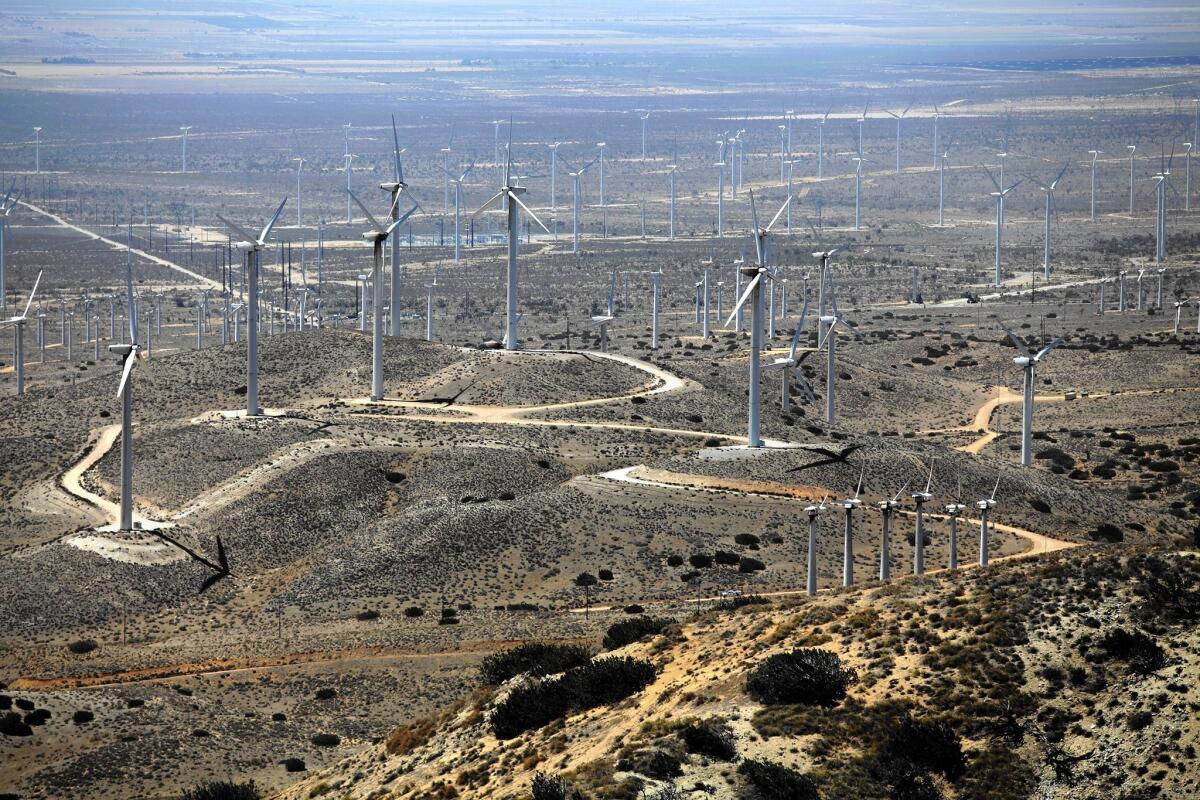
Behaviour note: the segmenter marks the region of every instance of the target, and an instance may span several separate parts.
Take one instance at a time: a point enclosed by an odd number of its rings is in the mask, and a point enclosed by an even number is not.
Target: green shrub
[[[913,765],[920,772],[932,772],[941,774],[949,780],[955,780],[963,774],[965,763],[960,739],[953,729],[944,722],[918,719],[905,715],[889,733],[885,752],[890,758]]]
[[[688,723],[679,729],[678,734],[683,741],[688,753],[697,754],[724,761],[733,761],[736,757],[736,738],[732,730],[724,720],[717,718]]]
[[[770,656],[753,670],[747,680],[747,691],[755,699],[767,705],[792,704],[835,706],[845,697],[847,688],[853,678],[852,673],[844,669],[838,656],[831,652],[814,648],[804,648]]]
[[[630,658],[609,657],[571,668],[558,678],[535,680],[517,687],[492,711],[489,722],[497,738],[512,738],[527,730],[540,727],[573,711],[580,711],[617,702],[639,691],[654,680],[658,670],[648,662]]]
[[[180,800],[260,800],[261,795],[256,785],[253,781],[242,783],[235,783],[231,781],[211,781],[200,784],[194,788],[186,790],[180,795]]]
[[[819,796],[812,780],[793,769],[765,760],[746,759],[738,766],[738,772],[761,800],[818,800]]]
[[[606,650],[612,650],[640,640],[648,636],[657,634],[673,623],[671,619],[664,618],[640,616],[618,622],[609,627],[603,640],[603,645]]]
[[[579,790],[575,789],[562,777],[538,772],[534,777],[531,788],[532,792],[532,800],[585,800],[585,796]]]
[[[1130,632],[1122,628],[1117,628],[1105,633],[1100,642],[1100,646],[1109,658],[1126,662],[1134,672],[1144,675],[1148,675],[1162,668],[1166,663],[1166,658],[1163,650],[1152,638],[1139,631]]]
[[[518,675],[527,673],[539,677],[558,673],[587,662],[591,657],[590,651],[585,646],[531,642],[487,656],[482,661],[480,669],[484,682],[488,684],[502,683]]]

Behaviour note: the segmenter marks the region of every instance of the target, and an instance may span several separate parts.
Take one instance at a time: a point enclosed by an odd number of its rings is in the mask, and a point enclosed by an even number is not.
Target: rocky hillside
[[[476,693],[439,714],[395,730],[381,745],[291,786],[280,798],[662,798],[952,798],[990,800],[1098,795],[1122,800],[1200,794],[1200,697],[1195,688],[1200,659],[1200,561],[1192,553],[1157,553],[1131,548],[1087,547],[945,576],[862,587],[807,599],[776,601],[742,598],[680,624],[640,617],[616,627],[590,652],[567,646],[530,647],[485,661]]]

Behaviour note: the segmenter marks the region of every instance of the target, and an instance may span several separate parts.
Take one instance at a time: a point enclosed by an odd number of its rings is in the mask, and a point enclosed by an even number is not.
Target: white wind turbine
[[[914,555],[914,574],[919,576],[924,574],[924,504],[933,498],[930,490],[934,472],[933,463],[931,462],[926,486],[923,491],[915,492],[911,495],[916,507],[915,514]]]
[[[1099,155],[1104,153],[1096,148],[1088,151],[1092,158],[1090,164],[1091,175],[1090,188],[1090,221],[1095,222],[1096,200],[1096,166]]]
[[[509,133],[510,138],[503,185],[497,193],[473,213],[473,218],[507,201],[506,206],[508,237],[507,288],[506,299],[506,330],[504,345],[507,350],[514,351],[519,349],[518,338],[518,264],[517,260],[520,231],[520,214],[522,210],[548,234],[548,229],[524,203],[520,198],[527,190],[523,187],[517,186],[512,178],[511,139],[511,123]]]
[[[434,290],[437,286],[437,280],[438,274],[436,268],[431,282],[425,285],[427,293],[426,316],[426,330],[425,337],[426,341],[432,341],[434,333],[433,315],[434,311],[433,301],[434,295]]]
[[[865,461],[861,469],[857,488],[853,497],[846,498],[841,502],[844,512],[843,574],[843,586],[848,587],[854,585],[854,566],[853,561],[854,557],[853,540],[853,512],[863,504],[860,498],[865,472]]]
[[[5,195],[3,201],[0,201],[0,309],[7,308],[7,298],[6,265],[10,214],[19,202],[19,196],[15,193],[15,179],[12,185]]]
[[[373,249],[373,265],[370,277],[372,294],[372,381],[371,400],[378,401],[383,399],[383,286],[382,275],[383,245],[395,229],[420,208],[415,203],[407,212],[400,216],[389,220],[390,224],[385,228],[356,196],[350,193],[350,198],[363,212],[372,229],[363,233],[363,238],[372,243]],[[399,201],[404,189],[394,192],[393,206],[389,209],[389,218]],[[393,309],[393,319],[399,321],[398,307]]]
[[[748,446],[761,448],[760,423],[761,358],[762,336],[764,326],[762,288],[764,284],[764,277],[772,281],[777,280],[777,275],[768,268],[768,245],[767,238],[772,228],[792,201],[791,196],[786,199],[769,224],[764,228],[759,227],[754,196],[751,189],[750,194],[757,258],[757,266],[743,268],[740,273],[751,279],[742,294],[725,324],[730,325],[747,301],[751,301],[751,352],[750,356]]]
[[[1173,330],[1173,335],[1178,335],[1181,316],[1182,307],[1186,305],[1190,302],[1190,298],[1183,297],[1174,302],[1175,316]]]
[[[24,330],[42,273],[40,270],[23,312],[19,315],[12,317],[0,324],[13,325],[14,341],[14,370],[16,378],[16,394],[19,396],[24,394],[24,369],[25,365],[24,354]]]
[[[193,126],[181,126],[179,129],[182,134],[181,138],[182,142],[182,156],[181,173],[187,173],[187,142],[189,133]]]
[[[670,184],[669,230],[669,240],[674,241],[676,237],[675,231],[676,223],[676,180],[678,165],[673,162],[668,168],[668,172]]]
[[[553,234],[556,239],[558,235],[557,200],[556,182],[557,174],[558,148],[564,143],[560,141],[556,141],[547,145],[551,153],[550,190],[551,220],[554,227]]]
[[[1062,168],[1053,180],[1047,184],[1038,184],[1040,189],[1045,195],[1044,244],[1043,264],[1045,281],[1050,279],[1050,269],[1052,245],[1051,222],[1051,215],[1052,211],[1056,212],[1056,200],[1054,192],[1058,184],[1069,168],[1069,161]]]
[[[401,157],[403,151],[398,144],[398,135],[394,115],[392,115],[394,170],[392,181],[381,183],[380,188],[389,193],[391,211],[390,216],[394,225],[388,229],[389,233],[400,223],[400,197],[406,194],[416,210],[423,210],[405,182]],[[397,337],[401,335],[401,301],[402,279],[399,236],[392,238],[390,281],[391,336]],[[405,215],[405,220],[412,214],[411,210]],[[457,211],[456,213],[456,236],[457,234]],[[374,289],[379,295],[379,288]]]
[[[1023,341],[1007,328],[1003,328],[1021,355],[1013,359],[1014,363],[1023,369],[1024,378],[1023,391],[1021,462],[1022,466],[1030,466],[1032,459],[1031,434],[1034,399],[1034,383],[1036,366],[1046,355],[1062,343],[1063,338],[1057,338],[1034,354],[1025,345]]]
[[[563,163],[567,166],[568,174],[572,181],[572,253],[580,253],[581,217],[581,212],[583,200],[582,191],[582,178],[596,161],[596,158],[588,162],[581,168],[576,169],[571,167],[570,163],[564,158]]]
[[[1131,217],[1134,212],[1134,179],[1136,145],[1126,145],[1129,155],[1130,177],[1128,213]]]
[[[959,516],[967,507],[961,502],[962,488],[960,478],[958,492],[955,500],[945,506],[949,526],[948,553],[948,568],[951,572],[958,568],[958,549],[957,526]]]
[[[817,398],[802,370],[803,361],[814,351],[808,349],[802,354],[797,355],[800,338],[805,329],[808,311],[808,298],[805,297],[803,309],[792,339],[787,357],[778,358],[762,367],[767,371],[779,370],[781,374],[781,410],[786,414],[790,407],[790,380],[794,376],[808,400],[815,403]]]
[[[132,258],[127,260],[126,281],[130,339],[128,344],[109,345],[109,350],[124,361],[116,397],[122,400],[120,487],[120,508],[119,531],[133,530],[133,458],[132,427],[132,372],[140,353],[138,315],[133,287],[133,277]]]
[[[819,133],[817,175],[818,180],[823,180],[823,164],[824,142],[824,134],[825,126],[832,109],[830,108],[825,113],[819,122],[818,133]]]
[[[989,513],[996,503],[995,499],[1001,477],[998,475],[991,497],[979,499],[975,504],[980,516],[980,531],[979,554],[978,562],[980,567],[987,567],[989,558]]]
[[[723,221],[724,185],[724,169],[726,165],[726,143],[725,136],[723,135],[717,142],[719,149],[719,159],[715,166],[718,173],[717,218],[717,237],[722,239],[724,234]]]
[[[896,513],[900,506],[899,498],[908,486],[907,482],[892,498],[881,501],[878,506],[881,512],[881,542],[879,576],[881,582],[889,582],[891,571],[890,548],[891,527]]]
[[[1002,232],[1004,221],[1004,199],[1020,185],[1020,180],[1006,188],[1002,188],[1002,183],[998,181],[988,168],[984,166],[985,171],[996,189],[991,195],[996,198],[997,207],[995,240],[994,285],[999,288],[1002,284]]]
[[[346,178],[347,204],[346,224],[352,224],[352,205],[348,195],[351,191],[352,167],[352,162],[355,156],[348,152],[344,154],[344,170]]]
[[[809,596],[815,595],[817,591],[817,538],[819,522],[819,514],[826,509],[824,498],[820,503],[808,506],[805,510],[809,521],[808,532],[807,571],[806,591]]]
[[[889,111],[885,112],[896,120],[895,160],[895,173],[899,174],[901,170],[901,122],[913,105],[911,101],[908,106],[899,114]]]
[[[641,156],[643,161],[647,158],[646,138],[646,132],[647,122],[651,115],[651,111],[638,109],[637,112],[641,121]]]
[[[857,118],[858,130],[857,148],[856,149],[861,157],[863,150],[863,136],[864,126],[867,119],[868,107],[868,101],[864,101],[864,107],[861,115]]]
[[[826,393],[826,423],[831,426],[835,423],[836,401],[835,397],[836,381],[836,355],[837,325],[845,328],[857,338],[862,338],[856,328],[844,319],[838,310],[836,300],[836,291],[832,274],[829,274],[830,296],[832,314],[820,318],[820,327],[824,329],[824,344],[827,348]],[[818,350],[822,347],[819,342]]]
[[[933,147],[932,149],[934,161],[934,166],[937,167],[939,159],[939,134],[938,127],[941,114],[938,104],[934,103],[933,106],[934,111],[933,116]]]
[[[937,161],[939,192],[938,227],[944,227],[944,181],[946,161],[953,146],[952,141],[941,154]]]
[[[454,187],[454,262],[459,264],[461,249],[461,211],[463,196],[463,188],[464,182],[474,167],[476,161],[472,160],[468,166],[457,178],[448,176]]]
[[[270,220],[257,237],[218,214],[217,218],[241,238],[236,246],[246,252],[246,260],[245,271],[248,279],[247,320],[247,416],[256,416],[261,413],[258,401],[258,346],[259,320],[259,291],[258,287],[261,255],[261,250],[280,216],[287,201],[285,197]]]

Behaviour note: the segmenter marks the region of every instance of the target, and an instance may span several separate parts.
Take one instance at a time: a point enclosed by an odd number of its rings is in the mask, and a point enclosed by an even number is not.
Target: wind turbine
[[[297,227],[299,228],[303,226],[302,217],[302,172],[304,161],[304,157],[295,157],[291,159],[297,163],[296,172],[297,201],[296,206],[296,211]]]
[[[1190,298],[1182,297],[1182,298],[1174,302],[1175,316],[1173,331],[1173,335],[1178,335],[1182,307],[1186,305],[1190,302]]]
[[[392,219],[386,228],[377,220],[357,197],[351,193],[350,198],[363,212],[372,229],[363,233],[363,238],[373,244],[373,265],[371,274],[372,304],[372,380],[371,400],[378,401],[383,399],[383,300],[382,275],[383,245],[395,229],[420,208],[416,204],[401,216]],[[391,217],[403,191],[403,187],[393,192],[394,197],[393,204],[389,211]],[[398,323],[400,317],[398,306],[393,308],[393,322]]]
[[[837,334],[836,328],[840,325],[845,328],[857,338],[862,338],[856,328],[846,321],[837,308],[835,287],[832,276],[829,275],[832,315],[821,316],[820,323],[825,332],[824,343],[827,348],[826,397],[826,423],[830,426],[834,425],[836,404],[835,398],[836,378],[835,357]]]
[[[518,295],[518,265],[517,260],[520,231],[520,215],[521,209],[545,231],[549,233],[548,229],[524,203],[520,198],[526,191],[525,187],[516,186],[512,178],[511,137],[511,124],[510,122],[508,154],[503,184],[498,192],[473,213],[473,218],[507,201],[506,206],[508,237],[508,248],[505,349],[512,351],[519,350],[517,305]]]
[[[1022,426],[1021,461],[1022,466],[1029,466],[1032,460],[1031,433],[1034,399],[1034,382],[1036,366],[1046,355],[1062,343],[1063,339],[1058,337],[1035,354],[1028,350],[1023,341],[1008,329],[1003,328],[1021,355],[1013,359],[1014,363],[1024,370]]]
[[[949,525],[949,541],[948,568],[951,572],[958,568],[958,551],[957,524],[959,515],[965,510],[966,506],[961,502],[962,492],[961,480],[960,478],[958,491],[954,501],[945,506]]]
[[[809,521],[808,532],[807,572],[806,590],[808,595],[815,595],[817,591],[817,548],[818,518],[820,513],[826,509],[824,498],[820,503],[808,506],[805,510]]]
[[[669,221],[669,240],[675,241],[676,207],[676,176],[678,168],[677,164],[673,163],[668,167],[668,171],[670,182],[670,198]]]
[[[881,543],[879,575],[879,581],[884,582],[890,581],[890,541],[892,521],[900,505],[898,499],[908,486],[907,482],[892,498],[881,501],[878,506],[881,512]]]
[[[434,290],[437,285],[437,271],[435,267],[434,275],[431,282],[425,285],[427,292],[426,319],[426,341],[432,341],[434,329],[433,324],[433,300]]]
[[[1004,199],[1020,185],[1020,180],[1006,188],[1002,188],[1002,183],[997,181],[989,169],[985,166],[985,171],[996,189],[991,195],[996,198],[997,208],[995,242],[995,268],[994,286],[998,287],[1002,286],[1002,232],[1004,221]]]
[[[950,142],[937,161],[939,191],[938,227],[944,227],[944,178],[946,161],[953,146],[953,142]]]
[[[258,416],[261,412],[258,402],[258,348],[259,292],[258,285],[261,254],[261,250],[285,207],[287,198],[285,197],[270,220],[257,237],[218,214],[217,218],[241,238],[236,246],[246,252],[246,261],[245,270],[248,277],[247,322],[247,416]]]
[[[863,150],[863,131],[865,123],[867,119],[868,101],[864,101],[864,107],[861,115],[857,118],[858,130],[857,151],[861,157]]]
[[[1056,212],[1056,200],[1054,191],[1058,184],[1069,168],[1069,162],[1062,167],[1055,179],[1047,184],[1039,184],[1039,188],[1045,195],[1044,246],[1044,279],[1049,281],[1050,275],[1051,252],[1052,246],[1051,221],[1051,214],[1052,210]]]
[[[815,393],[803,373],[802,368],[803,361],[814,351],[808,350],[798,356],[797,352],[800,338],[805,328],[808,311],[808,298],[806,297],[799,322],[796,326],[787,357],[783,358],[777,358],[762,368],[767,371],[781,370],[781,409],[785,414],[790,408],[790,381],[793,374],[805,395],[811,402],[816,403]]]
[[[821,118],[818,129],[819,133],[817,175],[818,180],[823,180],[823,168],[824,136],[825,125],[827,121],[832,108],[830,107]]]
[[[853,497],[845,498],[842,502],[845,519],[844,523],[843,564],[843,586],[848,587],[854,585],[853,516],[853,512],[861,506],[862,502],[860,498],[865,472],[865,461],[861,469],[857,488]]]
[[[1090,221],[1095,222],[1096,198],[1096,166],[1099,155],[1104,152],[1097,149],[1087,151],[1092,155],[1092,159],[1090,163],[1091,172],[1090,195]]]
[[[899,114],[889,111],[885,112],[896,120],[895,168],[895,173],[899,175],[901,168],[901,121],[912,107],[913,102],[910,102],[903,112]]]
[[[33,130],[35,134],[35,173],[40,175],[40,132],[44,129],[40,126],[35,126]]]
[[[934,111],[933,116],[933,150],[934,166],[938,166],[939,154],[939,137],[938,126],[941,113],[938,105],[934,102],[933,107]]]
[[[717,220],[717,238],[723,238],[723,213],[724,191],[724,169],[726,165],[726,144],[724,135],[717,142],[719,149],[719,159],[715,166],[718,172]]]
[[[599,196],[602,219],[602,237],[607,239],[609,230],[608,225],[605,180],[605,154],[606,142],[598,142],[597,147],[599,151]]]
[[[464,181],[473,169],[475,164],[473,159],[466,169],[457,178],[449,176],[454,186],[454,263],[460,263],[461,233],[460,223]]]
[[[3,201],[0,201],[0,309],[7,308],[6,264],[10,214],[19,202],[19,196],[15,194],[15,179],[12,185],[5,195]]]
[[[557,238],[558,232],[557,203],[556,182],[558,153],[558,149],[564,142],[557,141],[547,145],[551,153],[550,189],[551,199],[551,216],[554,227],[553,235]]]
[[[1190,164],[1194,142],[1184,142],[1185,152],[1184,151],[1185,166],[1185,182],[1184,211],[1190,211]]]
[[[352,205],[350,199],[352,171],[352,162],[355,156],[348,152],[344,154],[344,170],[346,177],[347,205],[347,215],[346,224],[352,224]]]
[[[930,492],[934,470],[933,463],[931,462],[926,486],[923,491],[914,492],[911,496],[915,504],[914,563],[914,574],[919,576],[924,574],[924,504],[933,498]]]
[[[979,558],[978,562],[980,567],[987,567],[989,558],[989,522],[988,518],[991,510],[995,505],[995,497],[1000,481],[999,474],[990,498],[983,498],[976,502],[976,507],[980,514],[980,531]]]
[[[413,209],[404,215],[404,219],[409,218],[414,210],[423,210],[413,195],[404,179],[401,155],[404,151],[400,148],[394,115],[392,115],[394,170],[393,181],[381,183],[380,188],[389,193],[392,225],[388,230],[388,235],[400,222],[400,197],[405,194],[413,204]],[[401,335],[401,300],[402,278],[399,236],[392,239],[390,282],[391,336],[397,337]],[[374,288],[375,296],[380,297],[380,276],[376,274]],[[377,307],[374,313],[379,314],[382,310]],[[357,203],[365,211],[365,207]]]
[[[182,126],[178,129],[182,132],[182,158],[181,173],[187,173],[187,145],[188,135],[193,126]]]
[[[647,122],[651,114],[651,110],[638,110],[637,112],[641,121],[641,143],[642,159],[643,161],[647,158],[646,141],[646,130]]]
[[[1129,204],[1128,212],[1131,217],[1134,212],[1134,180],[1135,156],[1137,148],[1136,145],[1125,146],[1129,152],[1130,175]]]
[[[28,298],[26,306],[21,314],[10,318],[1,324],[13,325],[14,339],[14,369],[16,377],[16,396],[24,395],[24,329],[42,273],[40,270],[37,278]]]
[[[133,529],[132,505],[133,501],[132,384],[132,371],[140,352],[138,317],[133,286],[133,271],[131,255],[127,260],[126,279],[130,340],[128,344],[109,345],[109,350],[124,361],[117,393],[122,402],[121,438],[120,508],[119,531],[129,531]]]
[[[751,340],[749,400],[748,447],[762,447],[760,432],[761,348],[764,323],[762,289],[764,279],[777,280],[776,274],[767,268],[768,256],[768,235],[793,199],[787,198],[766,227],[759,227],[754,196],[751,189],[750,197],[755,235],[757,266],[743,268],[740,273],[751,279],[726,322],[726,327],[733,321],[747,301],[751,301],[752,316],[751,321]]]
[[[568,169],[568,174],[572,181],[572,220],[573,224],[572,253],[579,254],[580,248],[582,193],[582,178],[596,161],[595,159],[586,163],[582,168],[573,169],[568,161],[563,160]]]

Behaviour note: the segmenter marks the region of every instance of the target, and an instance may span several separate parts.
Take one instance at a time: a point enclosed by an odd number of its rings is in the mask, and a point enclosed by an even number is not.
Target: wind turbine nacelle
[[[1031,358],[1024,356],[1020,356],[1013,359],[1014,364],[1018,366],[1023,368],[1028,367],[1032,363],[1033,363]]]
[[[979,510],[984,511],[989,510],[994,507],[995,501],[988,499],[982,499],[984,500],[977,501],[975,505]]]
[[[134,347],[130,344],[116,344],[114,345],[109,345],[108,348],[109,352],[122,357],[127,357]]]
[[[922,503],[927,502],[931,499],[933,495],[927,492],[916,492],[911,495],[912,499],[919,504]]]
[[[842,501],[842,507],[848,511],[855,509],[861,506],[861,500],[849,498]]]
[[[753,277],[759,274],[760,268],[756,266],[744,266],[739,270],[741,274],[747,277]]]
[[[820,316],[819,321],[824,324],[831,325],[837,320],[838,317],[831,315]]]
[[[394,182],[384,182],[379,184],[379,186],[383,191],[394,192],[403,187],[404,184],[392,181]]]
[[[508,188],[509,193],[518,197],[525,194],[527,190],[526,187],[516,186],[512,186]]]
[[[373,243],[387,239],[387,234],[376,231],[369,231],[362,234],[364,240]]]

